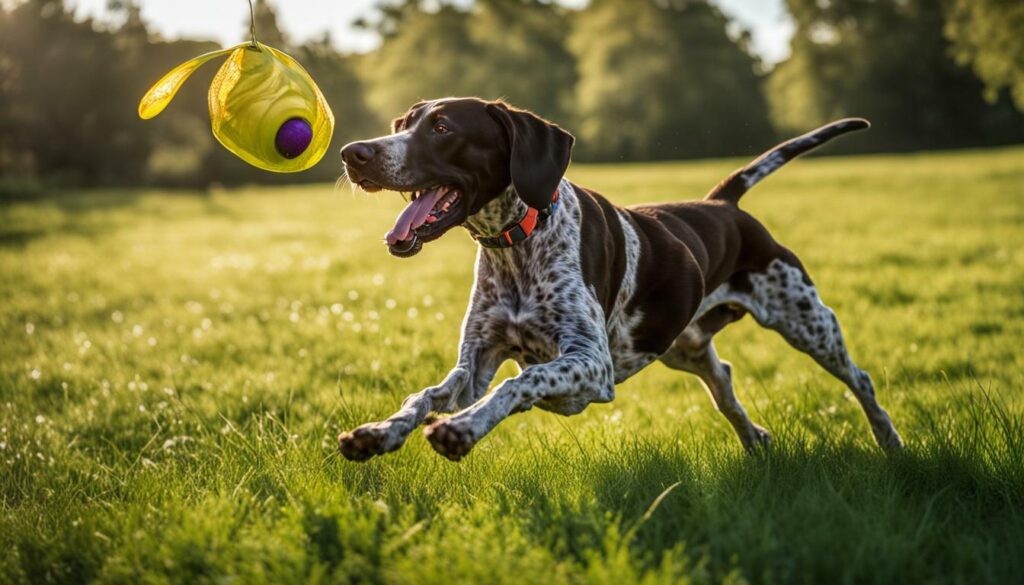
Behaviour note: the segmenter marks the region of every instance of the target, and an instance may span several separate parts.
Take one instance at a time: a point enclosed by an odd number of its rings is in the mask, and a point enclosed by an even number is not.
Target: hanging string
[[[250,9],[251,25],[250,29],[251,35],[251,47],[258,50],[259,46],[257,41],[256,32],[255,16],[253,4],[252,0],[248,0],[249,5]]]

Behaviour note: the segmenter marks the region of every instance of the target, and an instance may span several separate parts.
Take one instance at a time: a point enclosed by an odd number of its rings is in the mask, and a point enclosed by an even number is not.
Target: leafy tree
[[[19,127],[24,113],[24,105],[18,98],[24,91],[20,73],[21,64],[17,62],[15,47],[11,42],[15,23],[14,14],[0,9],[0,170],[6,176],[26,176],[31,174],[32,166],[32,156],[23,148]]]
[[[269,0],[256,0],[253,4],[253,13],[256,31],[257,40],[262,43],[287,52],[291,47],[287,38],[278,25],[276,12]],[[248,15],[244,20],[246,40],[250,37],[250,27],[251,21]]]
[[[357,28],[374,32],[385,39],[396,35],[404,21],[409,17],[417,14],[423,11],[421,0],[377,0],[373,11],[356,19],[352,24]]]
[[[141,122],[134,113],[138,100],[151,85],[171,68],[197,55],[220,48],[213,42],[181,41],[166,42],[153,38],[141,16],[138,0],[108,0],[107,7],[120,17],[120,26],[106,31],[113,39],[119,58],[109,66],[117,68],[119,103],[116,114],[125,120],[134,136],[147,145],[146,157],[136,162],[131,170],[137,176],[127,183],[157,183],[169,185],[204,185],[210,181],[203,171],[214,161],[224,162],[217,154],[218,147],[210,133],[205,93],[216,68],[212,67],[201,68],[181,90],[170,106],[172,114]]]
[[[798,28],[791,42],[792,56],[771,74],[767,91],[776,127],[787,134],[803,131],[835,118],[852,115],[866,116],[875,126],[871,133],[839,147],[866,150],[902,150],[1002,143],[1024,139],[1024,120],[1006,103],[990,106],[981,99],[981,84],[969,70],[956,64],[949,54],[949,44],[943,34],[944,16],[941,6],[933,0],[832,0],[826,4],[815,0],[787,0]]]
[[[1024,2],[1012,0],[952,0],[945,31],[952,41],[957,60],[962,64],[970,64],[975,72],[986,84],[986,98],[991,102],[996,101],[1000,89],[1009,87],[1018,110],[1024,110]]]
[[[469,82],[475,93],[488,97],[503,97],[513,103],[565,124],[570,124],[576,79],[575,61],[567,46],[568,33],[570,24],[567,11],[556,5],[532,0],[478,0],[467,23],[471,40],[476,48],[474,52],[478,65],[469,72],[473,77]]]
[[[479,66],[467,27],[468,13],[446,3],[433,13],[417,7],[406,12],[393,34],[384,37],[382,45],[365,59],[362,77],[368,81],[367,100],[376,114],[383,119],[390,119],[418,100],[453,95],[465,95],[474,93],[471,76],[466,73]]]
[[[382,4],[376,19],[363,21],[363,25],[379,32],[383,42],[379,49],[365,58],[362,77],[368,82],[368,102],[380,118],[390,119],[417,100],[457,95],[477,95],[487,98],[505,97],[516,104],[563,121],[567,119],[575,77],[573,58],[566,48],[567,12],[563,8],[536,0],[480,0],[468,9],[444,2],[432,9],[416,0]]]
[[[756,151],[773,137],[754,57],[747,50],[745,36],[733,40],[727,33],[727,20],[718,9],[704,0],[595,0],[576,16],[570,40],[580,78],[576,93],[579,120],[576,127],[581,155],[602,159],[665,159],[722,155]]]
[[[120,91],[124,73],[114,36],[94,31],[91,21],[77,22],[61,0],[31,0],[15,6],[5,17],[0,35],[0,54],[9,75],[3,85],[4,110],[8,112],[0,148],[22,168],[55,181],[87,184],[138,181],[150,147],[133,129],[134,103]]]
[[[748,36],[737,33],[710,0],[594,0],[579,12],[545,0],[381,0],[375,13],[360,24],[381,34],[381,48],[367,55],[340,55],[326,38],[296,46],[279,29],[273,3],[259,0],[254,4],[259,40],[292,53],[314,75],[338,119],[332,152],[344,142],[382,131],[382,123],[420,98],[470,94],[507,99],[565,124],[580,137],[576,158],[601,160],[682,158],[758,152],[772,138],[759,63],[747,50]],[[253,169],[217,145],[210,132],[205,94],[217,66],[203,67],[185,84],[165,115],[143,123],[135,115],[138,97],[167,70],[218,45],[200,41],[165,41],[149,32],[136,0],[108,0],[116,25],[77,20],[62,0],[0,1],[0,171],[6,184],[11,177],[43,177],[47,182],[88,185],[141,183],[198,186],[217,182],[323,180],[337,174],[337,155],[302,175],[275,175]],[[1022,105],[1022,7],[1017,3],[992,0],[787,0],[797,25],[790,58],[772,71],[767,84],[771,118],[787,135],[848,114],[872,119],[876,130],[844,145],[868,151],[995,144],[1024,141],[1024,116],[1013,108],[1009,93]],[[241,35],[248,38],[248,18]]]

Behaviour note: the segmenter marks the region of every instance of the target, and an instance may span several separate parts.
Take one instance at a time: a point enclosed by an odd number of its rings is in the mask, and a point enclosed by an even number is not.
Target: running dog
[[[456,462],[508,415],[537,407],[565,415],[580,413],[590,404],[613,401],[616,385],[658,359],[670,368],[696,374],[749,452],[769,444],[769,432],[753,422],[735,396],[730,365],[718,358],[712,340],[718,331],[749,313],[760,325],[773,330],[849,387],[862,406],[877,442],[889,450],[903,444],[886,411],[877,402],[871,377],[850,359],[835,313],[824,304],[798,256],[775,240],[761,223],[738,207],[741,197],[754,185],[792,159],[844,133],[869,127],[863,119],[843,119],[781,144],[734,173],[698,201],[622,207],[564,177],[575,138],[567,131],[529,112],[505,104],[473,98],[450,98],[418,103],[393,122],[392,135],[347,144],[341,152],[349,181],[370,193],[385,190],[410,193],[412,200],[385,237],[391,255],[406,259],[457,226],[465,227],[478,245],[474,285],[463,325],[457,363],[443,381],[409,396],[397,412],[383,421],[365,424],[338,437],[341,454],[357,462],[397,449],[431,412],[455,413],[426,426],[425,435],[436,452]],[[486,392],[499,366],[509,358],[521,364],[521,373]]]

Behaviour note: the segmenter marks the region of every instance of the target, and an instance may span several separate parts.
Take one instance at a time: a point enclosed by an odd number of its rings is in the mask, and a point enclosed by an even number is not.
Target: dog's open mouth
[[[460,220],[460,211],[463,201],[463,191],[457,187],[452,185],[439,185],[412,192],[411,201],[398,217],[394,226],[385,236],[391,254],[400,257],[407,257],[418,253],[424,243],[438,237]]]

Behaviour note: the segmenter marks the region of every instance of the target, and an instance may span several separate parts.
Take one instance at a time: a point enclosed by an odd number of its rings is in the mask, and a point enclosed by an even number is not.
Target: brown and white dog
[[[721,328],[749,313],[760,325],[774,330],[848,386],[862,405],[878,444],[890,449],[903,444],[887,413],[877,403],[871,377],[850,359],[835,314],[822,301],[796,254],[774,240],[763,225],[736,205],[749,188],[791,159],[843,133],[869,127],[863,119],[843,119],[779,145],[726,179],[702,200],[623,208],[564,178],[574,139],[569,133],[531,113],[502,103],[470,98],[452,98],[418,103],[394,122],[392,135],[345,145],[342,154],[349,180],[367,191],[387,190],[412,193],[412,200],[386,237],[391,254],[407,258],[457,225],[466,227],[478,244],[474,286],[463,324],[458,362],[443,381],[407,397],[398,412],[383,421],[365,424],[338,437],[343,456],[359,461],[397,449],[431,412],[457,412],[426,427],[425,434],[436,452],[457,461],[508,415],[536,406],[564,415],[578,414],[591,403],[612,401],[617,385],[655,360],[698,376],[748,451],[769,443],[769,432],[752,422],[734,394],[730,365],[718,358],[711,339]],[[486,393],[499,365],[509,358],[519,363],[523,372]]]

